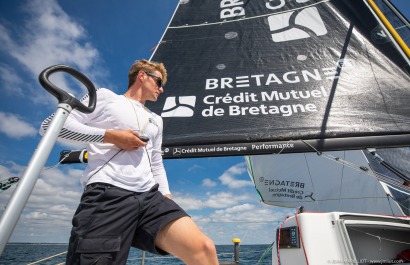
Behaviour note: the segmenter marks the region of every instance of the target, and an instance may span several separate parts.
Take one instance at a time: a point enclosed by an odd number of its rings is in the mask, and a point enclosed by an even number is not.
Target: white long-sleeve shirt
[[[88,163],[81,180],[83,186],[97,182],[103,182],[136,192],[143,192],[149,190],[155,183],[159,183],[159,189],[162,194],[170,194],[167,176],[163,164],[161,152],[163,125],[162,118],[144,107],[140,102],[129,99],[122,95],[118,95],[108,89],[102,88],[97,90],[97,101],[95,110],[91,113],[87,114],[74,110],[70,113],[58,138],[61,141],[69,143],[87,143]],[[103,143],[104,134],[107,129],[134,130],[141,134],[150,137],[145,149],[141,147],[133,151],[121,150],[113,144]],[[44,120],[40,128],[40,134],[43,135],[47,129],[54,115],[54,114]],[[88,95],[80,99],[83,104],[88,105]]]

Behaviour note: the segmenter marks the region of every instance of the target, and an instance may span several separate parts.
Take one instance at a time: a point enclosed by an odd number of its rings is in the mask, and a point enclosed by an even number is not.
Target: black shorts
[[[172,200],[165,197],[158,191],[158,183],[147,192],[139,193],[133,192],[110,185],[102,183],[94,183],[87,186],[82,196],[80,204],[72,220],[73,228],[72,228],[66,264],[90,264],[99,259],[103,259],[113,262],[111,264],[126,264],[130,246],[134,247],[157,254],[166,255],[167,253],[155,246],[155,240],[158,233],[166,224],[181,217],[188,216],[186,212]]]

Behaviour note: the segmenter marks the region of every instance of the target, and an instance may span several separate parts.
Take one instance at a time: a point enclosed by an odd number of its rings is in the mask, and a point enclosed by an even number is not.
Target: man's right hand
[[[128,151],[136,150],[140,147],[144,147],[148,144],[138,138],[138,133],[132,130],[106,130],[105,132],[104,139],[104,143],[109,143],[113,144],[122,149]]]

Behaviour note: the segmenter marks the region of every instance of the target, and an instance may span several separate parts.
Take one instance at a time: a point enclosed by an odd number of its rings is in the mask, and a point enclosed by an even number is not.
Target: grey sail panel
[[[282,154],[278,155],[263,155],[247,156],[248,171],[262,202],[271,205],[296,208],[302,206],[308,211],[317,211],[321,212],[332,211],[341,211],[374,214],[402,215],[407,214],[403,208],[388,196],[386,191],[376,175],[370,168],[367,160],[362,151],[358,150],[346,151],[329,152],[320,156],[315,153]],[[407,194],[403,192],[400,196],[409,198],[409,189]],[[354,161],[354,165],[350,161]]]

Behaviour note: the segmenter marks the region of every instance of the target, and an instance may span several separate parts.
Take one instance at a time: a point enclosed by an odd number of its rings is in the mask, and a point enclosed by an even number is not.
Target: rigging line
[[[245,17],[235,20],[224,21],[208,23],[209,22],[205,22],[201,24],[192,25],[174,26],[169,26],[168,28],[172,29],[187,28],[196,27],[209,26],[216,25],[220,25],[228,23],[239,22],[246,20],[254,19],[258,18],[265,17],[277,14],[287,13],[298,10],[303,9],[321,4],[325,2],[330,2],[330,0],[322,0],[322,1],[301,7],[296,8],[280,12],[275,12],[263,15],[256,16],[250,17]]]
[[[309,164],[307,160],[306,154],[304,154],[305,161],[307,166],[308,172],[310,179],[314,194],[316,192],[315,189],[315,185],[314,185],[310,169]],[[318,209],[318,211],[320,211],[320,207],[318,201],[316,200],[314,200]]]
[[[0,180],[0,182],[6,181],[10,179],[11,178],[13,177],[7,177],[4,179]]]
[[[242,242],[244,242],[244,240],[246,237],[248,233],[250,228],[248,226],[248,228],[244,234],[242,238]]]
[[[157,256],[145,257],[144,258],[142,257],[132,258],[128,257],[127,261],[145,260],[157,260],[162,259],[160,260],[165,259],[175,259],[177,258],[171,255],[168,256],[161,256],[155,257]],[[64,264],[66,263],[62,263],[60,264]]]
[[[385,182],[405,189],[409,189],[409,187],[405,186],[403,186],[403,183],[394,178],[381,173],[376,171],[371,170],[369,171],[367,167],[357,165],[357,164],[341,159],[338,157],[333,156],[326,153],[323,153],[319,151],[314,147],[305,141],[303,140],[299,140],[301,141],[310,147],[317,152],[317,154],[334,162],[336,162],[347,166],[362,173],[366,174],[369,176],[377,178],[377,179]]]
[[[122,151],[124,151],[123,149],[119,149],[118,152],[117,152],[107,161],[95,172],[87,179],[87,184],[89,180],[103,168],[117,155]]]
[[[264,250],[255,250],[253,251],[241,251],[241,254],[245,254],[256,253],[260,253]],[[232,254],[232,252],[228,253],[225,254]]]
[[[342,167],[342,172],[340,180],[339,191],[339,198],[341,198],[342,190],[344,175],[345,164],[343,164]],[[338,208],[340,211],[341,207],[341,200],[339,200],[339,204]],[[346,157],[346,152],[343,153],[344,157],[345,159]]]
[[[280,254],[280,248],[279,244],[281,241],[280,242],[281,236],[281,231],[283,226],[288,219],[290,219],[289,215],[288,217],[286,217],[280,225],[278,230],[277,239],[277,245],[276,243],[277,249],[277,257],[278,265],[281,265]]]
[[[300,212],[296,211],[295,216],[295,218],[297,226],[299,232],[299,236],[301,241],[302,247],[304,254],[306,262],[307,265],[309,265],[307,254],[305,248],[305,244],[303,238],[301,229],[300,224],[298,220],[298,217],[299,213]]]
[[[72,152],[71,150],[70,152],[69,152],[65,155],[64,156],[58,163],[53,166],[43,168],[42,172],[43,171],[48,170],[56,167],[62,163],[65,159],[67,159]]]
[[[224,255],[230,255],[234,253],[232,252],[223,252],[221,253],[217,253],[217,256]]]
[[[350,168],[355,169],[365,173],[368,171],[364,170],[363,166],[360,166],[354,163],[341,159],[339,158],[341,157],[336,157],[323,152],[319,151],[313,146],[307,142],[303,140],[299,140],[301,141],[314,150],[315,150],[318,155],[331,160],[335,162],[337,162],[350,167]],[[367,173],[367,174],[372,175],[368,173]],[[367,167],[366,168],[367,170]]]
[[[410,201],[410,193],[407,192],[409,191],[405,191],[401,189],[399,189],[396,187],[390,186],[387,184],[386,184],[389,188],[393,189],[398,192],[406,194],[409,198]],[[407,186],[406,187],[407,189]]]
[[[373,175],[369,173],[369,169],[365,166],[361,166],[357,164],[351,162],[340,158],[340,157],[333,156],[329,154],[325,153],[321,153],[320,155],[325,158],[330,160],[336,163],[338,163],[348,167],[367,174],[371,176]]]
[[[369,150],[370,154],[372,154],[374,159],[380,164],[400,178],[404,181],[404,184],[409,184],[410,182],[410,178],[409,178],[399,170],[397,169],[389,163],[387,162],[381,157],[376,153],[376,150],[373,151]]]
[[[274,245],[275,241],[273,241],[270,245],[264,252],[263,254],[258,261],[257,265],[262,263],[265,258],[267,254],[269,254],[272,249]]]
[[[248,223],[257,224],[261,223],[262,224],[267,223],[271,223],[275,222],[275,220],[261,221],[255,221],[251,220],[247,221],[242,220],[240,221],[214,221],[200,220],[196,220],[197,223],[205,222],[208,223]]]
[[[391,201],[390,200],[391,196],[389,194],[385,194],[387,195],[387,200],[389,204],[390,209],[393,217],[394,216],[395,216],[392,205],[391,206]]]
[[[388,20],[374,2],[374,0],[367,0],[367,2],[370,6],[373,11],[381,21],[388,31],[392,36],[397,43],[405,54],[406,54],[409,59],[410,57],[410,50],[409,48],[398,33],[395,30]]]
[[[66,250],[65,252],[63,252],[50,256],[40,260],[36,261],[32,263],[28,263],[27,265],[30,265],[37,264],[43,261],[48,260],[55,257],[68,253],[67,252]]]
[[[392,200],[398,204],[403,208],[410,212],[410,207],[407,207],[407,205],[405,205],[400,202],[393,197],[389,195],[387,196],[392,199]]]
[[[378,172],[372,172],[376,175],[373,176],[375,177],[379,180],[397,187],[402,188],[400,189],[410,190],[410,187],[405,185],[403,185],[403,182],[391,177]]]
[[[12,186],[18,183],[20,179],[20,177],[10,177],[13,178],[17,178],[16,180],[10,183],[9,182],[9,186],[4,185],[4,190],[3,187],[3,183],[5,180],[9,181],[10,179],[11,178],[5,179],[1,181],[0,182],[2,188],[0,192],[1,193],[8,189]],[[43,168],[41,172],[43,172],[50,169],[57,167],[59,165],[70,155],[71,151],[65,155],[56,165],[48,167]]]
[[[409,26],[405,25],[401,26],[399,26],[394,29],[399,30],[405,28],[409,28]]]
[[[384,3],[396,14],[405,25],[396,29],[399,29],[405,27],[410,28],[410,25],[409,21],[405,18],[389,0],[383,0]]]
[[[354,231],[360,232],[365,234],[376,238],[380,240],[385,240],[391,242],[403,244],[410,245],[410,242],[404,242],[396,240],[386,238],[375,235],[372,234],[361,230],[350,227],[347,227],[347,229],[356,230]]]
[[[291,142],[293,141],[291,140],[290,139],[278,153],[272,153],[275,154],[280,154],[285,150],[287,145]]]
[[[352,197],[334,198],[317,199],[315,200],[319,202],[336,201],[345,200],[345,201],[349,200],[358,201],[366,199],[369,200],[373,200],[373,201],[377,199],[386,199],[386,197],[384,196],[379,196],[375,197],[371,196],[362,197],[364,196],[360,197]],[[266,202],[264,202],[265,204],[270,205],[276,206],[278,205],[274,203],[279,203],[284,201],[282,201],[271,201],[270,203]],[[300,200],[299,203],[310,203],[313,201],[309,200]],[[299,206],[283,206],[286,208],[296,208]],[[285,201],[286,202],[291,202],[289,201]]]

